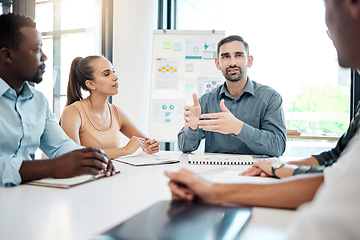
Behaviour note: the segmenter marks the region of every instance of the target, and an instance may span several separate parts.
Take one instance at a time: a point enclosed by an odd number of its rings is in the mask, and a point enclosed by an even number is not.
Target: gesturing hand
[[[205,131],[220,132],[218,133],[228,134],[233,133],[237,135],[241,132],[243,126],[243,122],[235,117],[234,116],[227,108],[224,103],[224,99],[223,98],[220,102],[220,106],[222,110],[222,112],[218,113],[202,114],[200,118],[206,119],[210,119],[208,120],[200,120],[198,123],[200,128]]]
[[[67,178],[85,174],[89,174],[96,175],[101,173],[105,171],[106,176],[110,176],[115,174],[115,169],[111,161],[101,149],[89,147],[82,149],[76,150],[52,159],[54,163],[52,173],[51,175],[55,178]]]
[[[193,93],[193,99],[194,105],[190,106],[186,105],[184,107],[184,115],[185,125],[190,127],[192,130],[196,130],[198,125],[199,120],[201,113],[201,107],[198,100],[197,95],[196,93]]]

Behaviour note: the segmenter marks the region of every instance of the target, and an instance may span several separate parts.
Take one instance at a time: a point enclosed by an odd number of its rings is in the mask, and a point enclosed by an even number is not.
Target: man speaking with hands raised
[[[282,98],[274,89],[251,80],[247,77],[247,69],[252,66],[253,58],[249,53],[249,47],[242,37],[235,35],[231,35],[219,41],[217,49],[217,57],[215,63],[218,70],[220,70],[225,78],[225,83],[218,87],[212,91],[205,94],[198,99],[194,92],[193,99],[194,105],[184,107],[184,115],[185,125],[180,131],[178,135],[178,145],[180,150],[184,152],[190,152],[196,150],[200,144],[201,140],[205,138],[205,152],[220,153],[230,153],[260,155],[279,156],[284,152],[286,141],[286,130],[284,117],[282,107]]]

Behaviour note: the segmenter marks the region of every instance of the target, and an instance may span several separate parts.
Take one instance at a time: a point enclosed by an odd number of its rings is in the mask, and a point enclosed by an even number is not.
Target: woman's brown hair
[[[93,74],[94,70],[92,66],[91,67],[91,62],[97,59],[102,58],[101,56],[89,56],[84,58],[80,57],[76,57],[72,62],[70,70],[69,77],[67,92],[67,99],[66,106],[67,106],[73,103],[82,99],[83,99],[81,91],[81,89],[88,91],[86,84],[85,85],[86,80],[93,80]]]

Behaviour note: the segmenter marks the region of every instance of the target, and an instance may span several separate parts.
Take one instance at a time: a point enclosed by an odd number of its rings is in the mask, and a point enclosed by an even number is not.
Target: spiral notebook
[[[193,164],[197,164],[222,165],[251,165],[255,161],[252,155],[234,155],[228,154],[230,155],[222,154],[198,154],[194,155],[189,155],[189,158],[188,163]]]

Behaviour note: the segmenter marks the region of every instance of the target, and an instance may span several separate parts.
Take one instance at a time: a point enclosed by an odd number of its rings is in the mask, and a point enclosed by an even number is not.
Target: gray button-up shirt
[[[282,155],[285,150],[286,142],[286,130],[281,97],[275,90],[269,87],[255,82],[249,79],[240,96],[235,100],[227,90],[224,84],[200,97],[199,102],[201,106],[201,114],[222,112],[220,105],[220,99],[225,99],[225,105],[237,119],[243,120],[244,124],[241,133],[237,136],[234,134],[224,134],[215,132],[205,131],[199,128],[193,130],[186,126],[183,127],[178,134],[178,145],[180,150],[184,152],[190,152],[197,149],[201,140],[205,138],[205,152],[220,153],[233,153],[259,155],[278,156]]]

